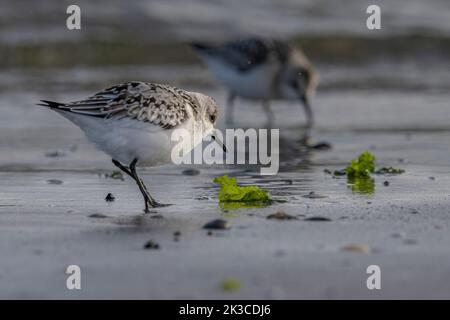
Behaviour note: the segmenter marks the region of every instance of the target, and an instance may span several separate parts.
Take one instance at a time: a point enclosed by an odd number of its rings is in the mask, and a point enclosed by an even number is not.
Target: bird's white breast
[[[205,61],[209,65],[212,72],[220,83],[221,83],[236,95],[246,98],[255,99],[270,99],[272,95],[272,82],[276,71],[273,65],[269,63],[264,63],[254,67],[249,70],[242,72],[219,59],[211,57],[204,57]]]
[[[115,159],[127,165],[131,163],[136,157],[139,160],[137,165],[150,166],[154,166],[171,162],[171,154],[172,148],[176,142],[171,141],[171,136],[174,129],[164,129],[156,125],[150,123],[127,118],[119,119],[107,119],[91,117],[67,112],[59,112],[64,116],[80,127],[91,141],[101,150]],[[191,144],[186,146],[190,151],[194,145],[200,144],[202,138],[209,132],[204,132],[201,123],[197,122],[191,118],[178,128],[186,129],[192,136]]]

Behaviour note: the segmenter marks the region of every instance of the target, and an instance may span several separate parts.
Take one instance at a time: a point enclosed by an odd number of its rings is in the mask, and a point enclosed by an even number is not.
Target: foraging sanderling
[[[136,165],[153,166],[170,162],[172,146],[171,135],[172,131],[179,128],[184,129],[191,134],[193,138],[185,150],[190,150],[201,142],[205,136],[210,135],[215,139],[214,132],[214,126],[217,120],[218,107],[214,99],[201,93],[191,92],[166,85],[134,81],[113,86],[98,93],[84,100],[66,103],[62,103],[44,100],[39,105],[46,106],[56,111],[80,127],[89,139],[101,150],[112,157],[112,161],[117,167],[135,180],[144,198],[145,204],[145,213],[149,212],[149,207],[164,206],[154,200],[136,171]],[[217,142],[225,148],[221,140]]]
[[[227,123],[232,122],[232,110],[235,96],[251,99],[261,100],[269,122],[272,123],[273,115],[270,109],[269,100],[278,99],[300,100],[306,113],[308,128],[312,127],[314,120],[310,102],[312,96],[318,83],[318,75],[307,58],[300,49],[293,47],[283,41],[253,38],[229,42],[218,46],[195,43],[193,46],[218,80],[229,89],[227,115]]]

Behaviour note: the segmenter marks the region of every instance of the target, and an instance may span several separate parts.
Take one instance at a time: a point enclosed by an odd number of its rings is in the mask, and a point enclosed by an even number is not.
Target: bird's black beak
[[[216,135],[212,135],[212,139],[216,141],[217,144],[218,142],[219,146],[221,146],[224,152],[227,152],[227,149],[225,145]]]

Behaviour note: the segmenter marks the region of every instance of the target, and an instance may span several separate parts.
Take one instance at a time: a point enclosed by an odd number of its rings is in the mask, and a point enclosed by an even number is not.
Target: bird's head
[[[204,135],[211,135],[214,140],[226,151],[226,149],[222,141],[219,140],[215,134],[215,127],[217,120],[219,111],[219,107],[216,102],[212,97],[199,93],[192,92],[190,93],[197,102],[198,111],[198,115],[202,121],[203,127],[203,131]]]
[[[190,92],[191,96],[197,101],[197,109],[199,117],[203,120],[203,124],[208,128],[213,128],[217,121],[218,113],[219,108],[216,102],[212,97],[200,93],[194,92]]]
[[[300,100],[309,102],[310,98],[314,95],[318,82],[317,75],[315,71],[308,67],[300,66],[295,66],[286,71],[284,80],[285,82],[286,89],[291,97],[292,98],[299,98]]]

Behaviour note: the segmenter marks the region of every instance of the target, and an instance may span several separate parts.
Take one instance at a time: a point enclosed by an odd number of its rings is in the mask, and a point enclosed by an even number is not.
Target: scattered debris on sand
[[[48,179],[47,182],[48,184],[55,185],[59,185],[63,184],[63,181],[58,179]]]
[[[362,244],[351,244],[342,247],[341,250],[347,252],[363,253],[367,254],[370,253],[370,248],[368,245]]]
[[[302,196],[305,198],[314,199],[327,198],[327,196],[325,195],[315,193],[317,192],[312,191],[311,192],[305,195]]]
[[[160,246],[158,242],[157,244],[157,242],[153,240],[151,240],[147,241],[144,245],[144,249],[151,250],[156,250],[160,249]]]
[[[287,214],[283,211],[280,210],[273,214],[268,215],[267,218],[268,219],[285,220],[297,220],[298,218],[294,216]]]
[[[224,230],[229,229],[231,228],[231,224],[227,221],[222,219],[216,219],[206,223],[203,227],[203,229],[207,229]]]
[[[306,146],[311,149],[318,150],[329,150],[333,147],[332,146],[330,143],[323,141],[313,144]]]
[[[320,216],[313,216],[311,217],[310,217],[303,219],[304,221],[321,222],[326,222],[333,221],[329,218]]]
[[[185,169],[187,170],[183,170],[182,173],[184,175],[191,176],[195,176],[200,174],[200,171],[196,169]]]
[[[92,218],[101,218],[99,219],[104,218],[108,218],[108,216],[100,213],[94,213],[96,214],[92,214],[87,217]]]
[[[66,153],[64,151],[58,150],[53,150],[55,151],[50,151],[45,153],[46,158],[47,157],[52,157],[50,158],[57,157],[62,157],[66,156]]]
[[[124,181],[124,177],[122,172],[118,170],[115,170],[110,173],[111,174],[106,173],[104,176],[105,178],[116,179],[123,181]]]
[[[111,194],[113,193],[108,193],[106,197],[105,196],[105,201],[109,202],[113,202],[115,199],[115,197]]]
[[[375,174],[393,174],[391,175],[397,174],[401,174],[405,172],[405,170],[399,168],[389,167],[382,167],[375,171]]]

